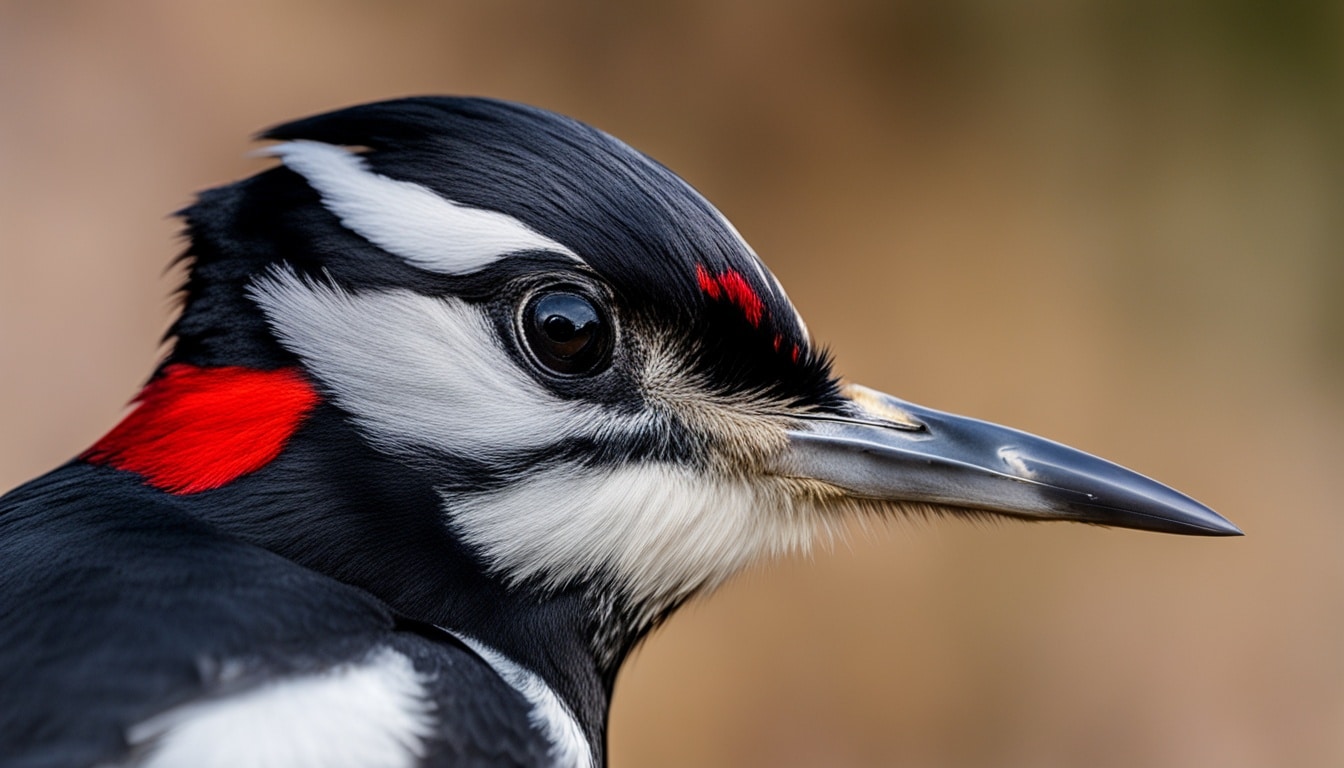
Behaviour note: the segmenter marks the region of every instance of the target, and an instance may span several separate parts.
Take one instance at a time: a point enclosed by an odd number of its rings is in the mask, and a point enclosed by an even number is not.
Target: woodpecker
[[[849,518],[935,514],[1071,521],[1185,534],[1238,535],[1234,525],[1189,497],[1112,463],[1019,431],[922,407],[839,379],[778,282],[723,214],[666,167],[591,126],[535,108],[480,98],[418,97],[357,106],[287,123],[261,134],[277,164],[249,179],[205,192],[184,212],[188,271],[168,353],[121,422],[80,456],[0,499],[0,764],[7,766],[359,766],[603,766],[607,710],[617,672],[632,647],[681,605],[759,559],[802,549]]]

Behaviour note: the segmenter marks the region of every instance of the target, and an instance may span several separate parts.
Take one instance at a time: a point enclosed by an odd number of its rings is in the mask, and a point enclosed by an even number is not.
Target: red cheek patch
[[[175,494],[189,494],[217,488],[260,468],[277,457],[306,415],[320,402],[317,393],[296,367],[268,371],[237,367],[203,368],[182,364],[170,365],[136,397],[137,407],[81,457],[87,461],[140,474],[151,486]]]
[[[739,309],[753,327],[758,327],[764,313],[764,304],[756,292],[737,270],[728,270],[716,276],[711,274],[701,265],[697,265],[696,270],[697,281],[701,290],[715,300],[725,298]]]

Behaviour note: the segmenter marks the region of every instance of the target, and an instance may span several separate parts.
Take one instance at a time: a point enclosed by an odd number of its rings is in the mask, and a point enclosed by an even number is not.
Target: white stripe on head
[[[427,698],[422,679],[406,656],[385,648],[359,663],[344,664],[316,674],[275,680],[231,696],[188,703],[133,726],[126,734],[131,747],[148,750],[145,758],[133,764],[147,768],[174,768],[185,765],[200,768],[233,768],[293,766],[321,766],[325,768],[413,768],[426,755],[426,741],[434,732],[433,704]]]
[[[469,207],[446,199],[420,184],[390,178],[370,171],[362,158],[344,148],[324,143],[300,140],[283,143],[263,150],[264,154],[277,156],[286,167],[304,177],[321,198],[323,205],[340,219],[343,225],[377,246],[419,268],[443,274],[471,273],[513,253],[539,250],[565,255],[577,261],[582,261],[571,249],[536,232],[524,223],[501,212]]]
[[[305,366],[376,445],[395,452],[426,448],[488,460],[555,443],[565,436],[593,436],[618,418],[600,405],[555,397],[510,358],[487,315],[478,307],[453,297],[433,298],[402,289],[350,293],[332,285],[311,282],[285,269],[276,269],[254,283],[249,290],[284,347],[301,358]]]

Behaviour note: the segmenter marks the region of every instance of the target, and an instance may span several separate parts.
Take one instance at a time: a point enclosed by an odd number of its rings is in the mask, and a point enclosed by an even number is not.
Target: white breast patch
[[[384,647],[359,662],[339,665],[315,674],[276,680],[228,697],[189,703],[137,724],[126,733],[131,746],[146,752],[134,765],[152,768],[413,768],[426,751],[425,742],[434,729],[433,708],[422,679],[406,656]]]

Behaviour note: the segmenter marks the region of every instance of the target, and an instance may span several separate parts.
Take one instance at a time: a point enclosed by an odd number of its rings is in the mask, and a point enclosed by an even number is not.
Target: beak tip
[[[1217,516],[1214,525],[1203,532],[1208,535],[1222,537],[1236,537],[1245,535],[1241,529],[1230,521],[1220,516]]]
[[[1172,506],[1151,515],[1155,520],[1165,520],[1166,524],[1160,524],[1152,529],[1179,534],[1215,537],[1232,537],[1244,535],[1243,531],[1232,522],[1211,509],[1187,497],[1188,505]],[[1143,525],[1135,525],[1140,528],[1147,527]]]

